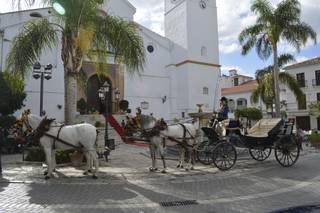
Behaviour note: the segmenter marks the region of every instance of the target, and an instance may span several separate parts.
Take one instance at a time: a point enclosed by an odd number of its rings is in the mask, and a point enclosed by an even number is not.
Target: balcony
[[[320,79],[312,79],[312,86],[316,87],[314,86],[320,86]]]

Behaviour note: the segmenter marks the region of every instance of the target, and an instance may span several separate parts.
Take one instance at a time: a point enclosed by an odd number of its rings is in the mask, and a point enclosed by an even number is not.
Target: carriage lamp
[[[111,148],[109,147],[113,144],[110,144],[112,140],[109,140],[108,135],[108,126],[109,108],[108,104],[110,92],[110,85],[106,80],[104,83],[98,91],[98,93],[99,97],[102,102],[104,101],[105,107],[105,147]],[[109,149],[108,151],[107,149],[104,153],[106,160],[107,162],[108,160],[108,156],[110,153]]]
[[[35,80],[40,79],[40,116],[42,116],[44,111],[43,110],[43,95],[44,79],[49,80],[52,78],[52,68],[53,68],[52,64],[49,64],[45,66],[41,65],[40,62],[36,62],[33,66],[33,75],[32,75]],[[45,69],[42,69],[43,68]]]

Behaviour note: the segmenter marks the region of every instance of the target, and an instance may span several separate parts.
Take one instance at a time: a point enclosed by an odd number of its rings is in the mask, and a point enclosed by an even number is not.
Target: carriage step
[[[199,203],[195,200],[186,200],[184,201],[172,201],[160,202],[159,204],[164,207],[170,207],[183,206],[194,205],[198,205]]]

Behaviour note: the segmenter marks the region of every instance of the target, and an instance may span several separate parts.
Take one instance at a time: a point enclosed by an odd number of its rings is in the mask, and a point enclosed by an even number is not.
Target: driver
[[[219,121],[228,119],[229,108],[228,105],[228,101],[226,97],[222,97],[220,100],[220,109],[218,113],[218,117],[217,117]]]

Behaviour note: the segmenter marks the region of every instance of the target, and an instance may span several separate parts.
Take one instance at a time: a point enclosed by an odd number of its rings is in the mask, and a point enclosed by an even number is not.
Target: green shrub
[[[127,111],[129,107],[129,102],[126,100],[121,100],[119,103],[119,108],[123,111]]]
[[[96,129],[97,128],[102,127],[106,126],[105,125],[99,121],[96,121],[95,124]]]
[[[249,121],[250,120],[260,120],[263,116],[262,117],[262,112],[257,108],[246,108],[242,109],[238,109],[234,110],[235,117],[238,118],[243,117],[247,117]]]
[[[310,136],[310,141],[311,143],[315,143],[320,144],[320,134],[316,133],[312,133]]]
[[[14,116],[8,115],[4,115],[6,116],[0,116],[0,128],[8,129],[13,126],[16,121],[16,118]]]
[[[45,154],[42,148],[38,147],[33,147],[28,150],[28,153],[25,159],[25,161],[38,162],[45,162]],[[73,150],[57,150],[55,151],[56,159],[56,163],[58,164],[62,164],[71,162],[69,155],[75,151]]]
[[[77,108],[79,111],[81,115],[86,114],[87,112],[87,107],[88,109],[87,103],[82,97],[77,103]]]

